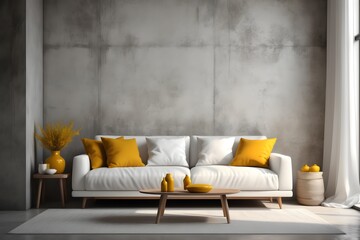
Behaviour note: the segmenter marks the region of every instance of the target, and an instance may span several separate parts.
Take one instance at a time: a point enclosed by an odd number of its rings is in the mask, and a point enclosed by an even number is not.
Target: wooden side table
[[[35,179],[39,179],[38,191],[37,198],[36,208],[39,208],[40,206],[40,202],[41,196],[43,189],[43,181],[47,179],[57,179],[59,180],[60,190],[61,199],[63,209],[65,206],[65,199],[67,198],[66,183],[66,179],[71,175],[67,173],[61,174],[53,174],[55,175],[39,174],[37,173],[33,175],[34,180]]]

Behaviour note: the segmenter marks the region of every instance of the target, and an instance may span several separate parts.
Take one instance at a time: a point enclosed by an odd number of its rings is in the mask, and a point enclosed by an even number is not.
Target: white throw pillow
[[[147,145],[148,149],[149,158],[147,162],[148,166],[160,165],[161,166],[184,166],[188,167],[189,166],[186,159],[185,137],[181,137],[177,138],[146,138]]]
[[[205,138],[198,137],[197,139],[198,147],[197,145],[198,151],[198,161],[196,166],[211,165],[229,165],[233,158],[233,154],[232,150],[235,139],[235,137],[221,138],[209,138],[203,137]]]

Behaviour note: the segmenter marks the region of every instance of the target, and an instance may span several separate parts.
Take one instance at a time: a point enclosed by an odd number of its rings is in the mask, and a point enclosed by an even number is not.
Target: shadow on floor
[[[89,199],[87,203],[87,208],[157,208],[160,200],[144,199],[124,200],[122,199]],[[219,208],[221,204],[220,200],[212,199],[208,200],[192,199],[184,199],[180,200],[170,199],[167,202],[167,207],[174,208],[186,208],[190,207],[201,208]],[[248,200],[243,199],[239,200],[228,200],[229,207],[240,208],[246,207],[251,208],[266,208],[266,203],[269,203],[269,201],[263,200]],[[71,198],[66,203],[66,208],[81,208],[81,199],[77,198]],[[59,201],[45,201],[41,203],[40,208],[61,208],[61,205]],[[276,201],[274,203],[274,207],[278,207]]]

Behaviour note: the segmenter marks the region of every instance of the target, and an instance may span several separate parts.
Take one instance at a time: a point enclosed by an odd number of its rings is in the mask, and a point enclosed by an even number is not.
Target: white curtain
[[[323,206],[343,208],[348,208],[360,202],[359,165],[359,80],[358,43],[354,39],[355,35],[358,34],[358,20],[356,17],[358,6],[358,0],[328,0],[327,55],[327,75],[326,98],[325,129],[323,170],[325,175],[325,179],[327,183],[326,194],[327,199],[322,204]]]

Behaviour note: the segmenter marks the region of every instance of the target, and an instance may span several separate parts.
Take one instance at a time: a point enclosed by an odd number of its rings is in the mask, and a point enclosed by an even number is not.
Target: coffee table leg
[[[226,217],[227,221],[227,223],[230,223],[230,218],[228,204],[227,200],[226,195],[221,195],[220,198],[221,196],[221,200],[224,216]]]
[[[160,217],[163,215],[165,208],[167,197],[167,195],[165,194],[161,194],[160,201],[159,200],[159,204],[156,220],[155,224],[156,223],[157,225],[160,221]]]
[[[163,205],[161,215],[162,217],[164,214],[164,212],[166,207],[167,199],[167,195],[163,195],[165,196],[163,201]]]

